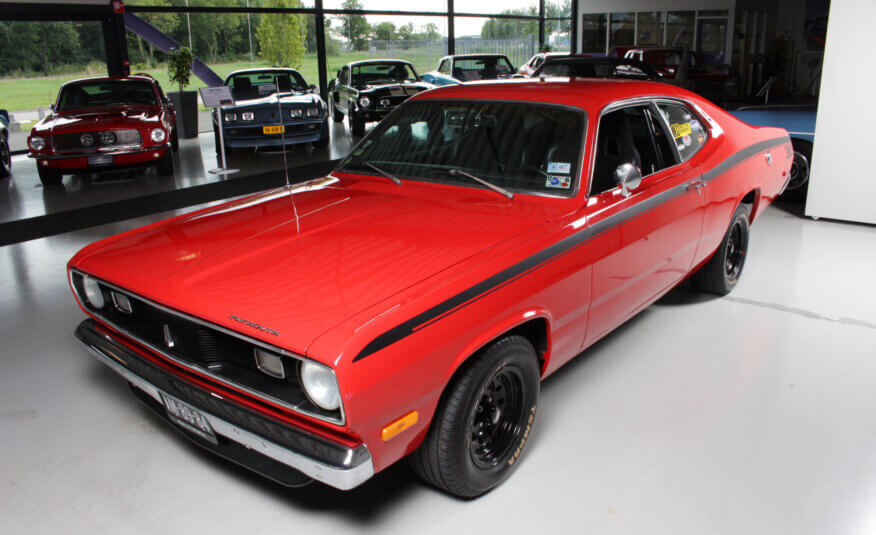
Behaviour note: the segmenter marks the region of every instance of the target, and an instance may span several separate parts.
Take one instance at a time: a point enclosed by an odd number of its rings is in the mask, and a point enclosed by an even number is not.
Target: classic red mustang
[[[168,176],[173,174],[173,153],[178,145],[174,111],[157,82],[149,75],[133,75],[124,78],[112,77],[86,78],[65,83],[61,88],[52,113],[34,126],[28,139],[29,156],[36,159],[39,176],[42,183],[47,186],[60,184],[64,174],[99,171],[138,166],[156,166],[159,175]]]
[[[690,275],[703,290],[724,295],[738,282],[747,250],[749,225],[784,188],[793,156],[788,134],[782,129],[749,127],[693,93],[664,84],[632,81],[550,79],[450,86],[416,95],[378,125],[330,175],[163,221],[97,242],[81,250],[69,263],[70,284],[88,318],[78,327],[76,335],[107,365],[130,382],[135,393],[196,443],[285,484],[296,485],[315,479],[344,490],[354,487],[408,455],[418,473],[429,482],[457,496],[475,497],[498,485],[517,465],[535,420],[540,381]]]

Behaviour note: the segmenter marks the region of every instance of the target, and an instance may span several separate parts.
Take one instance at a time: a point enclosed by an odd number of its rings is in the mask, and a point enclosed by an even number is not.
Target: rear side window
[[[677,104],[660,103],[658,106],[668,125],[682,161],[687,161],[705,144],[708,138],[708,133],[701,121],[687,107]]]
[[[450,61],[448,60],[443,60],[440,65],[438,70],[440,73],[449,75],[450,73]]]

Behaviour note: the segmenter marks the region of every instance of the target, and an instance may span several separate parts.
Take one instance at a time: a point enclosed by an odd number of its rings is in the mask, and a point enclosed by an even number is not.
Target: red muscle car
[[[157,82],[149,75],[133,75],[125,77],[100,77],[75,80],[62,85],[52,113],[34,126],[28,139],[29,156],[35,159],[41,183],[48,186],[60,184],[64,174],[91,172],[140,166],[155,166],[160,176],[173,175],[173,153],[178,145],[174,110]]]
[[[502,482],[517,465],[533,426],[541,380],[689,276],[705,291],[724,295],[737,284],[746,258],[749,225],[784,188],[792,160],[791,142],[783,129],[750,127],[689,91],[659,83],[622,80],[547,79],[456,85],[421,93],[407,101],[371,131],[330,175],[295,186],[273,190],[153,224],[88,245],[69,261],[69,280],[76,298],[87,316],[75,333],[103,362],[131,383],[133,392],[195,443],[290,486],[315,479],[341,489],[353,488],[406,455],[424,480],[457,496],[479,496]]]

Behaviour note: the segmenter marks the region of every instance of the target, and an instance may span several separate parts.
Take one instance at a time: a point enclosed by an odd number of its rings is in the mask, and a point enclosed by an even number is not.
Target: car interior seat
[[[625,110],[618,110],[604,116],[601,121],[593,179],[590,191],[592,196],[617,187],[614,174],[618,166],[625,163],[631,163],[637,167],[641,168],[641,161]]]

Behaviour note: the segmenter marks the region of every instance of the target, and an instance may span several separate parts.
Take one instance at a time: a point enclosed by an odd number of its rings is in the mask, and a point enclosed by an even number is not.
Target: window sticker
[[[692,141],[690,134],[686,134],[682,136],[682,141],[685,146],[688,147],[691,145]]]
[[[566,176],[556,176],[552,175],[547,177],[546,182],[546,187],[563,189],[570,189],[571,185],[570,177]]]
[[[567,162],[548,162],[548,167],[547,172],[550,174],[571,174],[571,163]]]
[[[690,122],[680,124],[676,123],[669,125],[673,132],[673,137],[677,139],[685,135],[691,134],[692,130]]]

